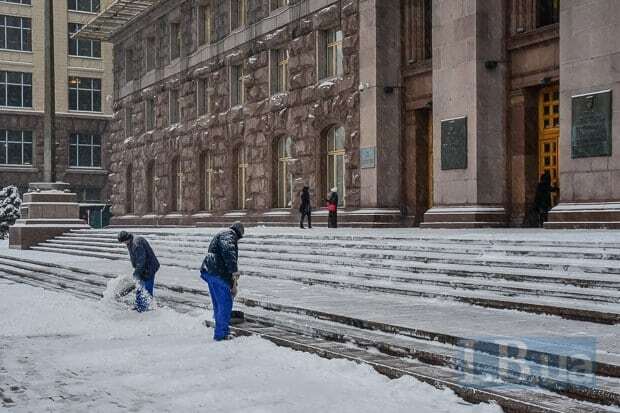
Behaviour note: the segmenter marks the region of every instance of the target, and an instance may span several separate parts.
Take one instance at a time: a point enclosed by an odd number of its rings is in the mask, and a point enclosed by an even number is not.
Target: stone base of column
[[[548,220],[544,225],[545,228],[554,229],[577,229],[581,228],[602,229],[620,229],[620,202],[604,202],[600,203],[560,203],[550,211]]]
[[[424,220],[419,226],[423,228],[475,228],[498,227],[506,227],[508,222],[508,216],[506,210],[502,207],[493,207],[472,205],[471,206],[436,207],[432,208],[424,214]]]
[[[79,219],[79,207],[76,194],[69,191],[69,184],[63,183],[31,183],[28,191],[24,196],[21,208],[21,217],[9,230],[9,248],[16,249],[28,249],[35,245],[73,229],[81,229],[90,228],[84,221]]]

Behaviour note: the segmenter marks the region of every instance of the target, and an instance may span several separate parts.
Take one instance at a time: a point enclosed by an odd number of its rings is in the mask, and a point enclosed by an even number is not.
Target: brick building
[[[618,89],[620,78],[614,65],[620,52],[620,12],[613,1],[535,0],[169,0],[161,2],[140,2],[141,7],[121,0],[86,27],[85,35],[98,34],[114,41],[114,119],[106,135],[111,145],[112,197],[117,223],[164,224],[217,223],[242,216],[258,222],[295,221],[299,190],[309,184],[315,206],[322,206],[329,187],[338,187],[344,220],[351,224],[420,225],[435,227],[528,225],[538,177],[547,170],[560,188],[549,226],[615,226],[620,220],[616,210],[620,196],[618,154],[612,154],[612,131],[618,130],[618,112],[612,109],[610,96]]]
[[[69,35],[94,17],[109,2],[96,0],[55,1],[54,12],[54,33],[56,129],[55,166],[57,179],[69,183],[81,202],[106,202],[107,160],[104,132],[112,113],[112,45],[92,39],[69,40]],[[44,2],[27,0],[0,0],[0,186],[17,185],[23,194],[30,182],[43,181],[44,158],[43,123],[45,78],[44,65]]]

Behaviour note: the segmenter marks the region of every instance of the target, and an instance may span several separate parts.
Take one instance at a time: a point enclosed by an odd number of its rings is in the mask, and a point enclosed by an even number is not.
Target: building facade
[[[620,13],[613,1],[541,0],[169,0],[155,4],[109,35],[114,44],[114,119],[105,135],[111,145],[111,194],[116,222],[150,225],[210,223],[244,216],[257,222],[294,221],[301,187],[309,185],[315,207],[322,207],[329,188],[337,187],[344,219],[352,224],[417,225],[432,227],[529,226],[535,221],[534,198],[540,176],[547,171],[558,190],[554,195],[549,227],[618,226],[619,172],[613,142],[619,118],[611,97],[618,92],[620,77],[615,69],[620,51]]]
[[[56,128],[55,135],[55,158],[56,180],[69,183],[81,202],[104,202],[108,200],[106,184],[108,172],[107,163],[109,159],[105,137],[106,127],[112,116],[112,44],[90,39],[71,40],[68,36],[94,17],[108,3],[103,0],[59,0],[54,3],[54,39]],[[17,185],[24,194],[29,183],[43,181],[44,167],[43,119],[45,97],[44,26],[44,2],[35,0],[2,0],[0,4],[0,186]]]

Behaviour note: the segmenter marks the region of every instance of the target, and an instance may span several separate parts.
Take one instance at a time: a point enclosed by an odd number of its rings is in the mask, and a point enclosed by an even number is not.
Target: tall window
[[[68,23],[69,41],[68,47],[69,55],[74,56],[96,58],[101,58],[101,42],[98,40],[78,38],[70,38],[73,34],[78,32],[83,26],[82,24],[74,23]]]
[[[133,212],[133,169],[131,164],[129,164],[126,171],[125,178],[126,185],[125,190],[125,209],[127,215]]]
[[[69,77],[69,110],[78,111],[101,112],[101,79],[77,77]]]
[[[293,138],[289,136],[281,136],[277,142],[277,151],[278,155],[277,166],[278,174],[277,178],[278,208],[290,208],[292,204],[293,177],[289,167],[292,157]]]
[[[230,94],[231,103],[230,101],[231,106],[243,105],[245,103],[244,72],[244,67],[242,64],[240,65],[231,66],[231,96]]]
[[[406,26],[406,45],[407,61],[411,63],[423,61],[432,57],[432,0],[408,0],[406,6],[405,22]]]
[[[0,71],[0,106],[9,107],[32,107],[32,74],[30,73]]]
[[[171,89],[169,92],[169,124],[174,124],[180,122],[180,116],[179,93],[179,89]]]
[[[289,53],[288,49],[280,49],[276,50],[271,50],[271,94],[283,93],[288,90],[288,73]]]
[[[247,159],[247,151],[245,146],[240,146],[237,151],[237,184],[236,182],[237,190],[237,209],[246,209],[247,205],[246,200],[247,193],[246,192],[247,170],[248,166]]]
[[[174,60],[180,56],[181,48],[181,31],[179,23],[170,23],[170,61]]]
[[[100,10],[100,0],[68,0],[68,9],[72,11],[77,11],[94,13],[98,13]]]
[[[146,187],[146,212],[155,212],[154,191],[154,161],[150,161],[147,165],[145,173]]]
[[[208,44],[212,42],[211,40],[213,27],[213,16],[211,7],[207,6],[200,6],[198,13],[198,30],[199,44]]]
[[[156,37],[148,37],[146,40],[145,55],[145,59],[146,71],[148,72],[156,68]]]
[[[178,157],[173,159],[170,168],[170,189],[171,187],[170,196],[170,207],[169,211],[171,212],[182,211],[182,176],[181,165]]]
[[[126,47],[124,50],[124,59],[125,57],[124,65],[125,83],[129,82],[134,79],[134,53],[132,48]]]
[[[345,132],[343,127],[334,127],[327,133],[327,176],[328,190],[334,187],[338,189],[339,201],[339,206],[345,206],[345,166],[344,162],[345,148]]]
[[[155,129],[155,98],[148,98],[145,102],[145,115],[146,131],[149,131]]]
[[[231,0],[231,10],[230,14],[231,18],[231,30],[234,30],[243,26],[247,25],[247,0]]]
[[[209,92],[209,83],[207,79],[199,79],[197,83],[197,112],[199,116],[211,113],[211,100]]]
[[[560,0],[537,0],[537,27],[540,27],[548,25],[555,24],[559,22],[559,16]]]
[[[320,44],[319,65],[319,71],[321,79],[341,76],[343,73],[343,57],[342,46],[343,34],[341,30],[332,29],[334,30],[323,31],[319,37]]]
[[[132,108],[133,107],[129,106],[125,108],[125,136],[126,138],[132,136],[133,136],[133,117]]]
[[[23,51],[32,51],[32,39],[31,18],[0,15],[0,49],[5,49]]]
[[[21,131],[0,129],[0,165],[32,165],[33,153],[33,140],[31,131]]]
[[[79,168],[101,168],[101,137],[96,135],[74,133],[70,135],[69,142],[69,166]]]
[[[201,210],[209,211],[213,209],[213,204],[212,199],[214,170],[212,153],[206,151],[201,154],[200,164],[201,172]]]
[[[289,5],[289,0],[270,0],[270,10],[272,11],[285,6]]]

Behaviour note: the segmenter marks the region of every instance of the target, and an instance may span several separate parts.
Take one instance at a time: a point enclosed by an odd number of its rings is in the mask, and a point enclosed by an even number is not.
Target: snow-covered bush
[[[20,209],[22,201],[19,193],[17,187],[13,186],[9,186],[0,190],[0,239],[4,239],[8,231],[8,227],[14,224],[17,219],[21,217]]]

